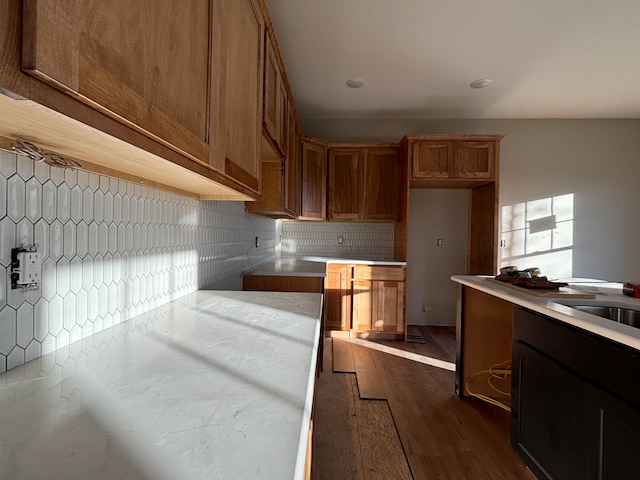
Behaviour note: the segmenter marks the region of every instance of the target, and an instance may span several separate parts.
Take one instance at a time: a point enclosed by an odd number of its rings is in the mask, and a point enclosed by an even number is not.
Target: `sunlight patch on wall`
[[[573,273],[574,194],[567,194],[508,205],[502,206],[502,239],[505,245],[501,251],[501,266],[514,265],[521,269],[532,267],[539,267],[542,273],[550,278],[570,278]]]

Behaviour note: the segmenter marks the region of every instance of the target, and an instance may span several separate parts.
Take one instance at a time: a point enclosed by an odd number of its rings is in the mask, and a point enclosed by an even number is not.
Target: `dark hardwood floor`
[[[317,382],[315,415],[316,443],[316,478],[328,480],[367,479],[450,479],[454,480],[517,479],[530,480],[535,479],[509,445],[509,414],[498,408],[473,399],[459,400],[454,393],[454,372],[450,369],[455,357],[455,330],[450,327],[419,327],[426,343],[406,343],[389,341],[353,342],[347,339],[326,339],[324,371]],[[401,352],[436,359],[435,366],[397,356]],[[342,372],[333,372],[334,365]]]

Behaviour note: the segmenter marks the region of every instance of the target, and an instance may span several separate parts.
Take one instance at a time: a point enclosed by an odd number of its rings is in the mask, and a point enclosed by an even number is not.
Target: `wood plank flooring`
[[[332,348],[334,353],[333,357],[333,366],[329,362],[328,369],[334,372],[351,373],[355,373],[355,367],[351,344],[346,341],[340,340],[332,343]],[[325,361],[325,369],[328,367]],[[331,342],[330,338],[328,342]],[[329,348],[325,348],[326,351]]]
[[[384,374],[382,365],[377,365],[376,360],[379,362],[373,351],[366,348],[353,345],[346,340],[338,339],[334,339],[334,343],[346,342],[352,347],[352,352],[354,360],[356,376],[360,399],[379,400],[386,400],[387,396],[385,390],[385,382],[382,376]]]
[[[315,454],[315,471],[317,480],[408,480],[412,478],[388,405],[387,401],[365,400],[360,399],[355,373],[332,373],[332,356],[331,339],[326,339],[325,359],[325,369],[316,383],[315,416],[314,426],[316,435]]]
[[[316,412],[316,478],[329,480],[340,479],[425,479],[480,480],[484,479],[529,480],[535,479],[509,446],[509,414],[495,407],[473,399],[461,401],[454,395],[454,372],[420,363],[352,343],[345,339],[332,339],[328,338],[325,358],[325,369],[317,383]],[[453,363],[455,355],[455,331],[449,327],[421,327],[425,344],[377,341],[393,348],[428,356]],[[333,352],[336,356],[336,364],[341,369],[352,361],[356,374],[332,372]],[[363,387],[365,396],[387,400],[362,400]]]

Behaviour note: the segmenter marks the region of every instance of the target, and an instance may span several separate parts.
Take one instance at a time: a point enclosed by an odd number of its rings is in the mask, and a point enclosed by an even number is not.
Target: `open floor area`
[[[509,414],[498,408],[470,398],[461,401],[454,394],[455,331],[453,327],[414,327],[424,340],[410,343],[340,338],[325,338],[324,371],[317,382],[316,413],[316,479],[450,479],[454,480],[513,479],[533,480],[533,476],[511,448],[509,441]]]

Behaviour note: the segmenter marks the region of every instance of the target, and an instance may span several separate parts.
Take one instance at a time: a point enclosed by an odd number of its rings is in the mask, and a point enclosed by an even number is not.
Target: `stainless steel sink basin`
[[[613,302],[588,303],[584,300],[563,300],[554,302],[588,313],[595,315],[620,323],[628,325],[633,327],[640,328],[640,310],[636,310],[626,305]]]

